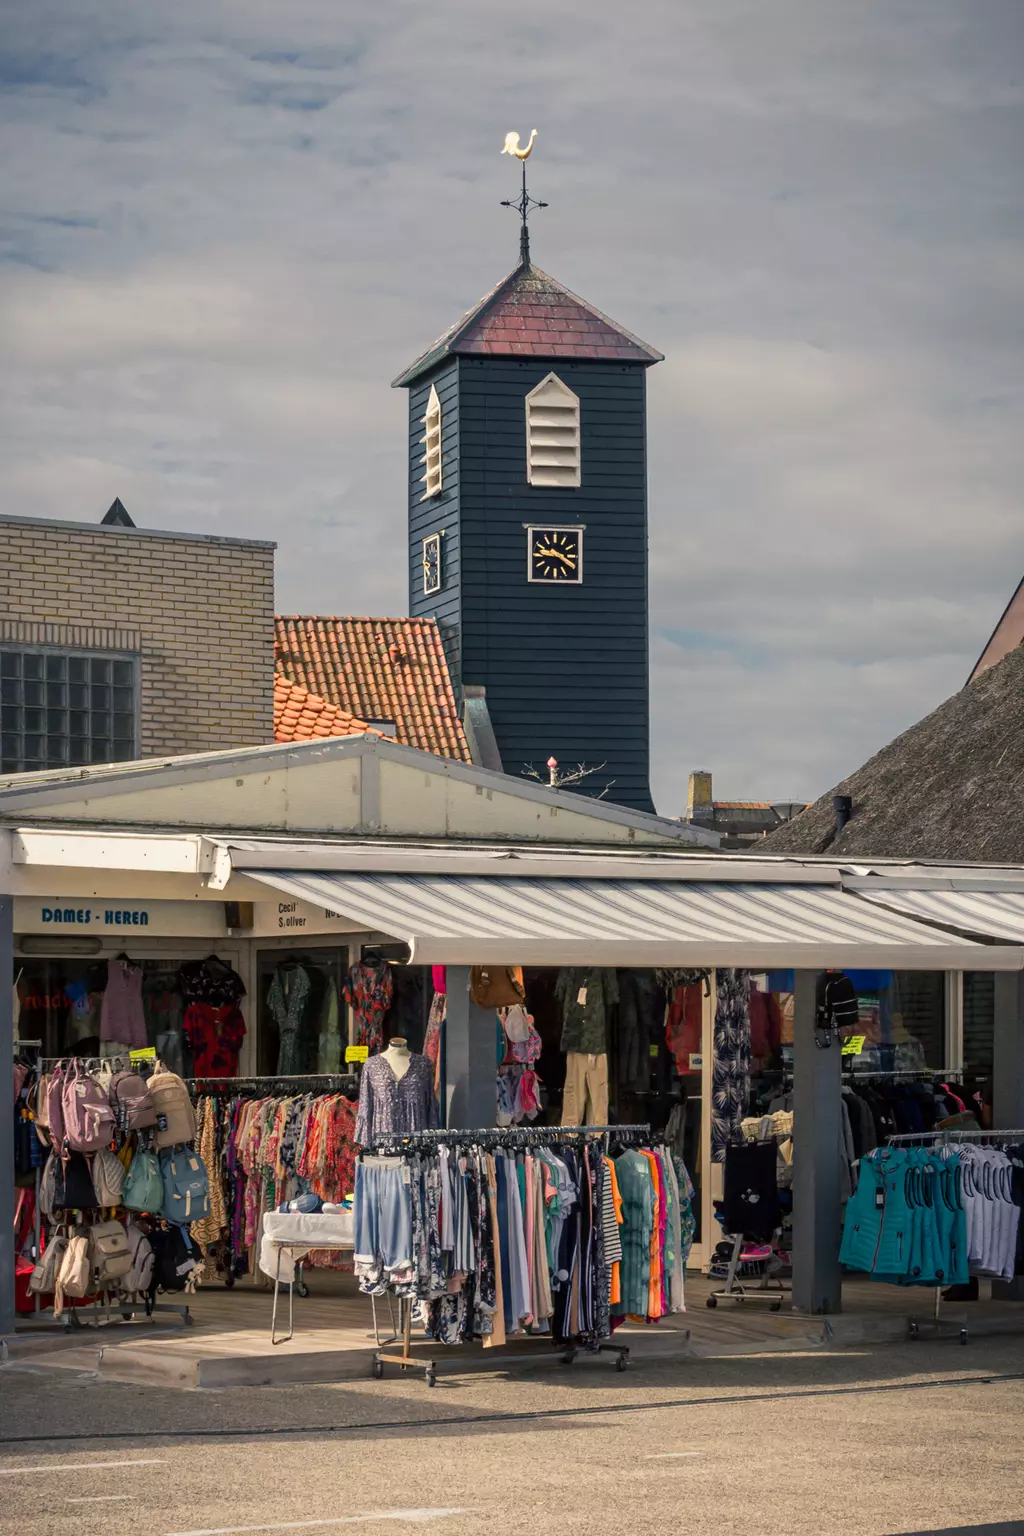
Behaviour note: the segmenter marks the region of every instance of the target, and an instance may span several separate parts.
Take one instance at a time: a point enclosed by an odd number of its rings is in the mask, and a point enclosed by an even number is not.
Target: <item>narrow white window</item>
[[[426,488],[422,498],[424,500],[439,495],[442,489],[441,430],[441,408],[436,389],[432,384],[430,391],[424,420],[425,436],[421,440],[425,446],[424,473],[422,480]]]
[[[552,372],[526,396],[527,479],[530,484],[543,487],[578,487],[581,483],[580,448],[580,405],[578,397]]]

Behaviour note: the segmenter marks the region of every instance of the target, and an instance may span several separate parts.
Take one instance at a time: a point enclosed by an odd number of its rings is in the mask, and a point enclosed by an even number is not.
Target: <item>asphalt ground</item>
[[[641,1364],[619,1375],[606,1358],[512,1375],[441,1376],[434,1390],[410,1376],[337,1385],[188,1393],[103,1382],[89,1372],[71,1373],[12,1363],[0,1372],[0,1532],[175,1536],[379,1526],[397,1535],[430,1526],[441,1536],[688,1533],[848,1533],[852,1536],[894,1536],[898,1533],[1024,1533],[1024,1340],[980,1339],[965,1348],[943,1340],[858,1351],[807,1351]]]

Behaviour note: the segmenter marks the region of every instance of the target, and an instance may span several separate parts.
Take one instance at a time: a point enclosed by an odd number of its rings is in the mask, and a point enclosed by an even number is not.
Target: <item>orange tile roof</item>
[[[368,728],[367,724],[336,705],[277,673],[274,680],[274,738],[276,743],[295,742],[365,733]]]
[[[275,668],[280,675],[365,722],[393,722],[397,742],[467,763],[472,759],[458,713],[438,625],[434,619],[300,616],[277,616],[276,625]]]

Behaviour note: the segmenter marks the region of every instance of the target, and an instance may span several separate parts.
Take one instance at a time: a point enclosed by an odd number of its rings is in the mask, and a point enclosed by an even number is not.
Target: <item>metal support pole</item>
[[[838,1258],[841,1235],[840,1181],[841,1113],[841,1044],[835,1039],[826,1050],[815,1043],[815,1006],[816,972],[796,971],[794,986],[794,1197],[793,1305],[809,1313],[835,1313],[841,1311],[841,1277]]]
[[[1024,1125],[1024,975],[1020,971],[994,974],[994,1019],[992,1088],[993,1094],[993,1128],[998,1129]]]
[[[493,1127],[496,1111],[496,1011],[479,1008],[472,1000],[469,989],[469,967],[448,966],[447,971],[447,997],[445,1031],[445,1047],[446,1125],[452,1128]]]
[[[13,898],[0,895],[0,1337],[13,1336],[15,1328],[15,1300],[14,1285],[15,1263],[13,1222],[14,1214],[13,1040],[14,1036],[13,1000],[14,965],[13,946]]]

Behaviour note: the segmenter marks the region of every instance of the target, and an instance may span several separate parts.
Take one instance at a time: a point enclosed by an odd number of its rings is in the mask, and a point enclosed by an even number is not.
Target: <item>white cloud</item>
[[[833,0],[642,0],[632,7],[522,0],[511,11],[468,0],[393,4],[208,0],[141,8],[124,0],[40,0],[12,15],[0,44],[0,336],[0,508],[91,520],[119,493],[141,524],[277,538],[279,607],[354,612],[405,609],[404,398],[389,379],[513,263],[515,220],[497,206],[515,178],[497,151],[507,128],[541,129],[530,181],[552,205],[534,218],[538,263],[668,354],[649,377],[655,793],[666,810],[681,805],[689,767],[712,767],[722,794],[762,798],[818,793],[960,684],[1024,566],[1019,335],[1012,321],[1022,302],[1019,152],[1024,104],[1014,7],[966,10],[949,0],[855,9]]]

